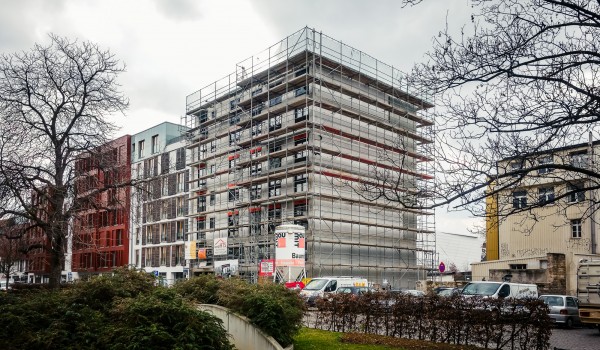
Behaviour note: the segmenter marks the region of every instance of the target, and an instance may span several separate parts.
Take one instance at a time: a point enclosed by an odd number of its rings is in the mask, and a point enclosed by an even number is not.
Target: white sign
[[[239,263],[238,265],[238,260],[225,260],[223,261],[215,261],[214,264],[214,269],[215,275],[225,277],[229,277],[233,275],[237,275],[238,271]]]
[[[275,228],[275,244],[276,242],[275,255],[276,259],[275,264],[278,267],[288,266],[305,267],[305,228],[299,225],[282,225]]]
[[[227,238],[215,238],[214,241],[213,250],[213,254],[214,256],[223,255],[227,255]]]

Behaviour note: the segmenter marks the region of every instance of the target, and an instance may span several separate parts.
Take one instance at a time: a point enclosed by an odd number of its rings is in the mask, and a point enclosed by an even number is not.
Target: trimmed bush
[[[100,276],[84,282],[79,282],[65,290],[32,290],[15,293],[3,293],[0,297],[0,349],[6,350],[21,349],[182,349],[229,350],[233,348],[220,320],[210,314],[202,312],[171,289],[154,286],[154,278],[146,273],[120,269],[112,275]]]
[[[284,346],[290,345],[302,324],[304,304],[296,291],[288,290],[282,285],[267,282],[259,284],[250,284],[243,280],[237,278],[221,279],[211,275],[205,275],[177,283],[174,289],[183,296],[195,302],[221,305],[239,314],[247,317],[254,324],[266,333],[271,336]]]

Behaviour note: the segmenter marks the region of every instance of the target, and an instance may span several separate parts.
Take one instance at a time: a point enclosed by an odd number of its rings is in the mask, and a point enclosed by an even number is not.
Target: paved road
[[[579,350],[596,350],[600,349],[600,333],[597,328],[576,328],[570,329],[558,328],[554,328],[550,341],[551,346],[550,349]]]

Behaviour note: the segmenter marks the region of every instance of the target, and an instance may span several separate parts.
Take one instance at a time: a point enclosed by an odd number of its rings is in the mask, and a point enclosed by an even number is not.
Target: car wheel
[[[567,318],[566,322],[565,323],[566,328],[570,328],[569,329],[573,327],[573,322],[572,318]]]

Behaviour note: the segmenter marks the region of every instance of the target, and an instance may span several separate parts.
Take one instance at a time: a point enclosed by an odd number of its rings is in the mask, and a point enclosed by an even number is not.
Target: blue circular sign
[[[442,274],[445,270],[445,264],[442,262],[440,262],[439,266],[439,270]]]

